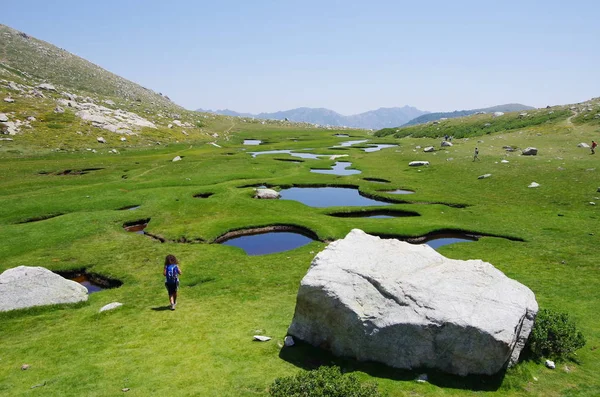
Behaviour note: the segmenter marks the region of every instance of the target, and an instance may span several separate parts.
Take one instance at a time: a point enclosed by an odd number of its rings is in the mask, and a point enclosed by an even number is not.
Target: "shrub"
[[[562,313],[547,309],[543,309],[538,312],[533,329],[528,341],[529,349],[533,357],[537,359],[544,357],[558,360],[565,359],[576,350],[584,346],[586,342],[585,338],[581,332],[577,330],[575,324],[569,318],[568,313]]]
[[[309,371],[303,371],[294,376],[275,379],[269,390],[269,395],[275,397],[377,397],[381,396],[375,383],[361,383],[354,374],[343,375],[338,367],[329,367],[323,366],[315,370]]]

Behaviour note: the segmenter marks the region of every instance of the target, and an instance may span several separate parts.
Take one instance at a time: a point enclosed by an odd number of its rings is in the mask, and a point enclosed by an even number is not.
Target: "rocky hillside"
[[[56,85],[60,85],[71,90],[80,91],[111,97],[115,97],[130,101],[146,102],[169,107],[178,107],[166,97],[107,71],[88,61],[46,42],[35,38],[4,25],[0,25],[0,68],[15,72],[26,78],[51,82]]]
[[[312,108],[304,107],[270,113],[261,113],[257,114],[243,113],[239,113],[228,109],[213,111],[207,111],[200,109],[197,111],[208,112],[223,115],[243,117],[250,117],[267,120],[287,120],[297,122],[303,122],[325,126],[345,126],[353,128],[376,129],[401,125],[414,118],[429,113],[407,105],[403,107],[382,108],[354,115],[346,116],[329,109],[321,108]]]

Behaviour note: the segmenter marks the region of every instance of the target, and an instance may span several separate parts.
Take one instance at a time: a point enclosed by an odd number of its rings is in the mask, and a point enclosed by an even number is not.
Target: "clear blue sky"
[[[448,111],[515,102],[536,106],[579,102],[600,95],[600,0],[563,1],[552,0],[540,1],[352,1],[305,0],[301,1],[163,1],[11,0],[1,5],[0,22],[61,47],[130,80],[168,95],[176,102],[190,109],[230,109],[246,112],[274,111],[304,106],[329,108],[346,115],[378,108],[408,105],[431,111]]]

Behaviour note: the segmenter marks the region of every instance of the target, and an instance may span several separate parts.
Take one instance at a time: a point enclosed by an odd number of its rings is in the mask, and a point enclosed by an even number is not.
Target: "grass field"
[[[454,146],[442,151],[436,138],[373,137],[357,131],[345,131],[351,138],[335,138],[334,131],[245,124],[224,119],[210,128],[229,133],[215,140],[222,148],[206,144],[209,138],[149,147],[130,145],[117,155],[85,152],[84,143],[70,142],[73,151],[31,150],[27,139],[2,144],[0,159],[0,271],[20,265],[43,266],[52,270],[84,269],[123,281],[122,287],[91,294],[87,303],[70,306],[37,308],[0,314],[0,395],[112,396],[129,387],[128,395],[263,396],[274,379],[323,364],[336,364],[376,383],[391,396],[483,395],[592,396],[600,395],[600,323],[600,267],[598,263],[600,204],[600,154],[593,155],[576,144],[600,139],[600,129],[594,123],[570,124],[562,115],[551,122],[453,141]],[[281,345],[293,315],[297,289],[313,258],[332,239],[341,238],[354,227],[371,233],[417,236],[445,228],[521,238],[523,242],[485,236],[477,242],[448,245],[439,250],[451,259],[484,259],[533,290],[541,307],[568,312],[586,336],[588,344],[578,351],[574,361],[560,363],[554,371],[530,360],[508,370],[504,378],[456,377],[431,372],[429,384],[413,382],[421,371],[401,371],[334,357],[304,345],[282,350]],[[295,185],[353,185],[372,197],[400,198],[379,190],[410,189],[416,194],[399,197],[406,202],[385,207],[417,212],[422,216],[388,219],[330,217],[326,214],[350,208],[314,208],[292,201],[255,200],[248,185],[264,183],[281,187]],[[229,230],[272,224],[292,224],[313,230],[320,239],[293,251],[261,256],[247,256],[241,249],[209,243]],[[305,148],[319,154],[342,154],[363,174],[342,177],[310,173],[311,168],[329,168],[336,160],[277,161],[288,155],[264,155],[252,158],[247,151]],[[180,259],[183,272],[178,309],[174,312],[164,309],[168,302],[162,275],[163,259],[169,252]],[[359,148],[328,149],[341,141],[363,138],[372,143],[394,143],[400,146],[367,154]],[[165,243],[123,230],[123,223],[151,218],[147,231],[167,239]],[[523,156],[503,150],[504,146],[539,148],[538,156]],[[99,308],[116,300],[125,305],[115,311],[99,314]],[[244,138],[263,139],[267,144],[255,147],[241,145]],[[428,160],[431,166],[422,168],[407,167],[412,160]],[[80,175],[58,175],[61,171],[99,168]],[[256,333],[274,338],[263,344],[251,340]],[[439,150],[427,154],[415,147],[433,145]],[[363,180],[378,177],[391,181],[387,185]],[[482,161],[472,162],[472,154],[477,145]],[[194,198],[199,193],[213,193],[209,198]],[[176,155],[184,156],[182,162],[171,162]],[[54,216],[34,223],[26,220]],[[488,173],[493,176],[479,180],[477,176]],[[139,204],[136,210],[118,209]],[[541,185],[537,188],[527,188],[534,181]],[[205,243],[176,243],[183,240]]]

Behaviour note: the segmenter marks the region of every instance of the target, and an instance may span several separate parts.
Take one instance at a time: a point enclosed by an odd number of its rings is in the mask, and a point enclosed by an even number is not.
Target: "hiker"
[[[597,147],[597,143],[594,141],[592,141],[591,148],[591,154],[595,154],[595,148]]]
[[[178,261],[174,255],[166,255],[163,273],[165,277],[165,285],[167,289],[169,295],[170,305],[170,309],[174,311],[177,301],[177,292],[179,284],[179,277],[182,273],[178,265]]]
[[[444,140],[447,141],[449,140],[449,136],[447,133],[444,137]]]
[[[478,160],[480,160],[478,156],[479,152],[477,147],[476,146],[474,153],[473,161]]]

